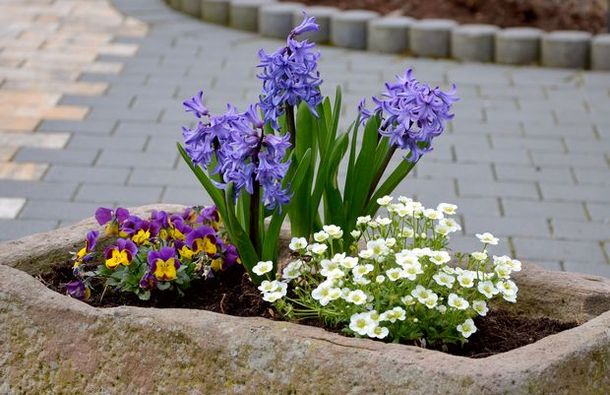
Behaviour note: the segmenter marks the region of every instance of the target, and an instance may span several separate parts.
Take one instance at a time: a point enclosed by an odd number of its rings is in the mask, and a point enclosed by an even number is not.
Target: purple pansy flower
[[[108,246],[105,250],[104,255],[106,259],[105,264],[109,269],[113,269],[121,264],[125,266],[129,265],[138,252],[138,248],[134,242],[128,239],[121,238],[117,240],[116,245]]]
[[[90,295],[90,290],[82,280],[74,280],[66,284],[67,294],[75,299],[84,300],[88,299]]]
[[[114,212],[112,209],[100,207],[96,210],[95,215],[96,221],[97,219],[98,224],[102,226],[112,221],[117,221],[119,224],[124,222],[129,216],[129,212],[127,209],[119,207]]]
[[[148,254],[148,264],[151,272],[158,281],[171,281],[177,278],[177,270],[180,266],[180,262],[176,256],[176,250],[171,247],[163,247],[157,251],[152,250]]]
[[[149,271],[147,271],[141,279],[139,283],[140,288],[147,290],[153,289],[156,286],[157,280],[153,274]]]

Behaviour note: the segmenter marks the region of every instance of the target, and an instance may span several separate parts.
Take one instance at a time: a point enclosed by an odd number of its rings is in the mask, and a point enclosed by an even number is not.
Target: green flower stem
[[[397,148],[396,145],[392,145],[389,149],[370,186],[367,197],[367,203],[373,195],[389,163]]]
[[[249,227],[250,239],[252,244],[257,251],[260,251],[260,236],[259,232],[260,212],[260,186],[258,181],[254,180],[253,187],[253,193],[250,200],[250,218]]]
[[[293,149],[295,148],[296,144],[296,126],[295,120],[294,107],[286,103],[285,105],[286,123],[288,131],[290,134],[290,142]]]

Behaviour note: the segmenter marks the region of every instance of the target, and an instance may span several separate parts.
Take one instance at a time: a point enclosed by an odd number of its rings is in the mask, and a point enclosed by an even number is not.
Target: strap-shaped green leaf
[[[410,162],[403,160],[377,190],[373,195],[368,203],[365,212],[361,215],[374,215],[377,211],[379,207],[376,201],[379,198],[391,194],[394,190],[415,166],[416,162]]]

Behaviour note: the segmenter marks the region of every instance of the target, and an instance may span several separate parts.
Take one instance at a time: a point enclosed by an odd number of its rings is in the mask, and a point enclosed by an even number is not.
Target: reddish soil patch
[[[195,282],[183,297],[179,297],[175,292],[156,292],[147,303],[132,295],[108,292],[100,302],[100,292],[87,302],[91,305],[98,307],[112,307],[124,305],[165,308],[183,308],[200,309],[237,316],[256,316],[278,320],[282,319],[273,308],[262,300],[256,287],[251,283],[241,267],[234,267],[216,278]],[[532,343],[550,335],[575,327],[577,323],[564,323],[548,319],[534,319],[523,317],[501,310],[490,311],[487,316],[476,319],[478,330],[463,347],[455,345],[440,350],[452,354],[476,358],[480,358],[508,351]],[[65,293],[65,284],[72,279],[71,270],[67,265],[55,266],[52,272],[40,278],[49,288],[61,293]],[[309,320],[301,323],[324,328],[333,332],[342,333],[335,328],[326,328],[321,322]]]
[[[310,5],[325,5],[336,6],[343,9],[370,9],[384,14],[393,13],[399,13],[416,18],[446,18],[456,20],[461,23],[480,23],[497,25],[503,27],[526,26],[535,27],[545,30],[575,30],[588,31],[592,33],[602,33],[607,31],[607,0],[302,0],[301,2]]]

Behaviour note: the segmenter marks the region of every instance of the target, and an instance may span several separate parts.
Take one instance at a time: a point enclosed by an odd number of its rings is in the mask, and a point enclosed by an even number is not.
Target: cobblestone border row
[[[546,67],[603,70],[610,70],[610,34],[601,34],[594,36],[587,32],[575,31],[561,31],[545,32],[539,29],[518,27],[502,29],[494,25],[474,24],[460,25],[449,19],[427,19],[417,20],[407,17],[382,16],[376,12],[361,10],[342,11],[336,8],[319,6],[307,7],[300,3],[285,2],[279,3],[274,0],[164,0],[174,9],[208,22],[225,25],[242,30],[257,32],[266,37],[282,38],[286,36],[292,26],[301,21],[303,9],[316,18],[321,27],[320,31],[308,37],[320,44],[329,44],[340,47],[386,53],[403,53],[421,57],[450,58],[462,61],[489,62],[511,65],[540,65]]]

